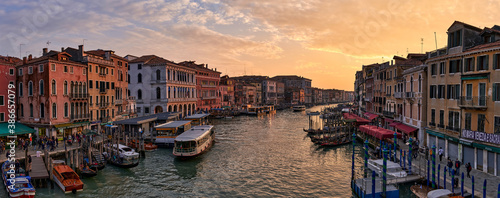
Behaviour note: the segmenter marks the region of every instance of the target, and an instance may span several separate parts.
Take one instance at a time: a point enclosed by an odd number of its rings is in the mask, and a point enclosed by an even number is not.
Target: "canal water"
[[[76,194],[64,194],[58,187],[41,189],[37,189],[37,197],[217,197],[352,197],[352,192],[350,186],[352,145],[346,145],[335,148],[324,148],[316,146],[305,135],[302,129],[308,127],[308,116],[303,112],[293,112],[289,110],[282,110],[273,115],[261,117],[240,116],[229,120],[216,120],[215,124],[216,132],[216,142],[210,151],[199,157],[185,161],[176,159],[172,154],[172,149],[160,149],[146,154],[146,158],[141,161],[139,166],[129,169],[122,169],[109,165],[95,177],[83,180],[84,184],[84,191]],[[361,151],[357,151],[355,163],[357,167],[362,166],[363,161]],[[322,110],[323,105],[308,109],[308,111]],[[0,195],[6,195],[5,189],[1,189]]]

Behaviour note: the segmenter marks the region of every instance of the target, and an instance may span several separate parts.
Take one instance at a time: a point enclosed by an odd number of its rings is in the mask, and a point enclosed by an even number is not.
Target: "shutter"
[[[476,65],[477,69],[476,67],[476,71],[479,71],[480,70],[479,66],[480,68],[479,59],[480,61],[480,57],[478,57]]]
[[[500,68],[498,68],[497,63],[497,56],[499,55],[495,54],[493,56],[493,69],[499,69],[500,69]]]
[[[472,71],[474,71],[475,65],[475,57],[472,58],[472,62],[471,65],[472,63],[471,69],[472,67]]]
[[[486,55],[486,59],[485,57],[486,61],[485,59],[486,64],[485,69],[488,70],[489,68],[489,55]]]
[[[497,83],[493,83],[493,90],[492,97],[493,95],[492,100],[495,101],[496,101],[496,97],[497,93],[496,94],[497,90]]]

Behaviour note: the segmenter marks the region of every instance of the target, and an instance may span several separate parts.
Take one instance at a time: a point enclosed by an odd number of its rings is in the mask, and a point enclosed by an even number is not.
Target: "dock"
[[[357,195],[361,198],[369,198],[373,197],[373,194],[374,193],[376,198],[381,198],[383,197],[382,180],[379,178],[376,179],[375,186],[375,190],[374,192],[372,190],[372,182],[371,178],[359,178],[361,179],[356,179],[352,185],[352,188],[356,195]],[[399,189],[394,185],[387,185],[386,189],[386,193],[385,197],[396,197],[394,198],[400,197],[399,194]]]
[[[33,185],[36,186],[44,186],[49,178],[49,174],[46,167],[42,157],[38,157],[34,156],[36,157],[32,157],[32,170],[33,171],[29,172],[29,175],[32,179]]]

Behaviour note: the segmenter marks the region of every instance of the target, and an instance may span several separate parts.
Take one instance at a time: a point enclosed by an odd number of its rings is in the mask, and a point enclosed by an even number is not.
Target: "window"
[[[74,72],[73,67],[72,65],[70,68],[70,73],[73,73]]]
[[[460,128],[459,121],[460,119],[459,112],[451,111],[449,111],[448,122],[448,129],[451,130],[455,131],[459,131],[459,126]]]
[[[21,67],[19,70],[18,68],[18,76],[22,76],[23,75],[23,71]]]
[[[4,95],[0,96],[0,106],[4,106],[5,104],[4,99],[6,98],[3,96]]]
[[[41,103],[40,106],[40,118],[44,118],[45,114],[44,103]]]
[[[52,71],[56,71],[56,64],[51,64],[51,69]]]
[[[44,66],[45,65],[41,64],[39,66],[39,71],[41,74],[44,70]]]
[[[91,80],[89,80],[89,89],[93,88],[93,81]]]
[[[99,71],[98,70],[98,66],[95,66],[95,72],[98,73]]]
[[[64,66],[64,72],[67,73],[68,71],[68,67],[66,66]]]
[[[44,81],[42,80],[40,80],[39,85],[39,93],[40,95],[44,95]]]
[[[464,64],[465,62],[464,71],[465,72],[467,72],[474,71],[474,67],[475,57],[469,57],[471,58],[466,58]]]
[[[91,71],[92,73],[92,65],[89,64],[88,68],[90,73]]]
[[[64,106],[64,117],[68,117],[68,103],[65,103]]]
[[[494,128],[494,133],[496,134],[500,134],[500,117],[496,116],[495,115]]]
[[[450,60],[449,63],[449,72],[450,74],[454,73],[458,73],[461,72],[461,59],[456,59],[458,60]]]
[[[34,67],[30,66],[28,68],[28,74],[32,74],[33,72],[33,68]]]
[[[162,88],[158,87],[156,89],[156,99],[161,99],[161,89]]]
[[[115,89],[115,83],[113,82],[111,82],[111,89]]]
[[[18,90],[19,88],[18,92],[20,93],[18,93],[19,97],[22,97],[23,95],[23,84],[21,81],[19,84]]]
[[[436,64],[431,64],[431,75],[436,75],[437,73],[437,68]]]
[[[4,122],[5,120],[5,113],[0,113],[0,122]]]
[[[144,113],[147,114],[149,114],[149,107],[145,107],[144,109]]]
[[[33,116],[33,105],[31,102],[29,106],[30,114],[31,119]]]
[[[83,69],[82,70],[83,75],[86,75],[87,73],[86,69],[85,68]]]
[[[93,103],[93,99],[94,98],[90,97],[90,102],[89,100],[91,106]]]
[[[445,85],[438,85],[437,96],[437,98],[442,99],[446,98],[445,97]]]
[[[445,62],[441,62],[440,64],[439,71],[440,69],[440,74],[445,74],[446,73],[445,70]]]
[[[24,117],[24,108],[23,104],[20,104],[20,116],[23,117]]]
[[[435,120],[435,109],[431,109],[431,123],[435,124],[436,123]]]
[[[142,91],[139,89],[137,93],[138,97],[138,100],[142,100]]]
[[[52,106],[52,118],[57,118],[57,107],[56,103],[53,103]]]
[[[466,87],[466,100],[472,100],[472,84],[467,84]]]
[[[459,31],[452,32],[448,34],[448,45],[450,48],[458,46],[461,46],[461,30],[457,30]]]
[[[493,83],[493,89],[492,91],[493,101],[500,101],[500,83]]]
[[[52,93],[50,94],[55,95],[56,95],[56,82],[53,78],[52,83],[52,88],[51,86]]]
[[[138,64],[138,70],[141,70],[142,68],[142,64]]]
[[[479,56],[477,59],[477,71],[486,70],[488,70],[489,55],[484,55],[486,56]]]
[[[114,69],[111,69],[111,75],[114,75]]]
[[[142,74],[139,73],[138,76],[138,81],[137,79],[138,83],[142,83]]]
[[[439,123],[441,128],[445,127],[444,126],[444,110],[440,110],[440,123]]]
[[[499,57],[500,59],[500,54],[494,54],[493,57],[493,69],[500,69],[500,64]]]
[[[64,81],[63,92],[64,95],[68,95],[68,85],[67,81]]]
[[[95,81],[95,88],[98,89],[99,87],[99,81]]]
[[[157,81],[161,80],[161,74],[160,70],[156,70],[156,79]]]
[[[9,75],[13,76],[14,74],[14,70],[15,69],[11,68],[9,70]]]
[[[485,132],[484,129],[485,122],[486,118],[485,119],[485,114],[478,114],[478,121],[477,125],[478,123],[477,130],[479,132]]]
[[[106,89],[110,89],[110,83],[108,82],[106,82]]]
[[[28,86],[28,95],[31,96],[33,95],[33,85],[32,81],[29,81]]]
[[[141,113],[141,107],[137,107],[137,113]]]

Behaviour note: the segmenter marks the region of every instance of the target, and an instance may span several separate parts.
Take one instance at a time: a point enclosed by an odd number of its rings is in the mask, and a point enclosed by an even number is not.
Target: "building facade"
[[[208,64],[197,64],[193,61],[185,61],[177,64],[191,68],[195,70],[196,78],[195,83],[196,81],[196,92],[195,96],[197,97],[197,101],[196,110],[202,110],[207,111],[213,108],[221,108],[220,87],[219,89],[220,77],[221,72],[219,72],[215,69],[209,69]]]
[[[6,87],[2,88],[4,89],[0,89],[0,123],[3,122],[7,122],[8,118],[9,111],[8,110],[8,97],[9,93],[8,90],[7,85],[11,84],[15,86],[16,84],[16,64],[20,63],[22,61],[18,58],[6,56],[0,56],[0,84]]]

